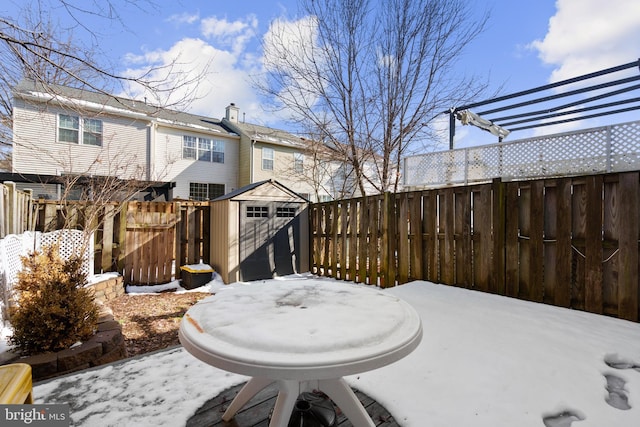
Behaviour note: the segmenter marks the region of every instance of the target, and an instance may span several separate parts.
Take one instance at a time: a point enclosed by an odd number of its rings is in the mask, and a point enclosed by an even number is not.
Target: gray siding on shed
[[[265,181],[261,183],[252,184],[234,192],[228,197],[223,197],[212,202],[211,257],[210,263],[221,276],[225,283],[263,279],[309,271],[309,247],[307,201],[275,181]]]

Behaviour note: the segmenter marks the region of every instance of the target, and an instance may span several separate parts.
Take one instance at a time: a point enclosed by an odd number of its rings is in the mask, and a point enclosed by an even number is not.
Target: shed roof
[[[249,184],[243,187],[237,189],[215,199],[212,201],[231,200],[235,199],[239,201],[243,199],[241,196],[251,192],[255,194],[254,190],[258,189],[259,187],[266,186],[274,188],[278,191],[289,196],[290,197],[298,199],[302,202],[308,202],[308,200],[277,181],[272,179],[269,179]]]

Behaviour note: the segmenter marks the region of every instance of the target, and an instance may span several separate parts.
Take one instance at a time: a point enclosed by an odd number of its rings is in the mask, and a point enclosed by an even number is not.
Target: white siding
[[[142,121],[115,117],[102,114],[95,115],[78,115],[85,118],[95,118],[103,121],[103,147],[62,142],[57,142],[57,117],[59,113],[77,115],[75,112],[48,105],[45,110],[16,99],[14,107],[14,131],[13,172],[56,175],[66,173],[104,175],[112,175],[122,178],[146,179],[147,124]]]
[[[155,136],[156,138],[154,142],[155,159],[153,168],[156,180],[177,182],[173,192],[174,198],[189,199],[189,182],[224,184],[227,193],[238,188],[239,142],[239,138],[230,138],[225,135],[216,133],[198,133],[190,131],[165,127],[158,127]],[[182,159],[182,149],[183,135],[188,135],[225,141],[224,163],[209,162],[189,159]]]

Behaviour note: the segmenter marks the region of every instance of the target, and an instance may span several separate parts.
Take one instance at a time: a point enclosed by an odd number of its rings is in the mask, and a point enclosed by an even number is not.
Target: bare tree
[[[127,91],[126,87],[140,85],[150,100],[139,104],[148,110],[184,106],[193,100],[198,81],[207,73],[206,67],[199,75],[188,75],[179,71],[179,57],[167,66],[152,68],[136,77],[119,73],[100,50],[103,36],[86,23],[88,18],[102,20],[107,24],[120,25],[123,31],[128,31],[122,17],[130,8],[149,10],[159,8],[152,0],[120,0],[116,3],[110,0],[26,0],[20,3],[20,12],[7,17],[0,12],[0,156],[11,158],[11,148],[14,143],[23,145],[34,156],[49,164],[55,164],[61,175],[43,178],[43,184],[56,184],[61,189],[59,215],[55,228],[80,228],[84,230],[86,243],[104,220],[105,212],[113,203],[130,200],[139,191],[147,189],[154,179],[161,179],[163,171],[142,170],[131,152],[110,150],[110,144],[105,144],[89,162],[81,162],[70,153],[57,152],[55,157],[41,148],[41,141],[32,141],[22,135],[19,142],[14,141],[13,126],[14,88],[22,82],[32,82],[39,92],[45,91],[49,96],[50,102],[80,115],[86,114],[100,116],[101,111],[86,112],[84,102],[77,102],[65,92],[66,88],[75,88],[101,95],[103,100],[92,95],[92,101],[112,106],[125,99],[114,95]],[[179,99],[170,97],[174,91],[183,94]],[[81,214],[78,205],[84,205]],[[130,101],[126,107],[131,108]]]
[[[24,2],[20,13],[16,16],[0,16],[0,146],[9,146],[12,141],[11,126],[12,88],[22,80],[27,79],[47,85],[52,84],[86,89],[108,95],[124,91],[130,86],[140,86],[154,104],[163,107],[185,107],[196,97],[197,83],[207,74],[207,68],[194,76],[179,71],[179,57],[168,65],[149,69],[137,76],[126,75],[114,70],[107,56],[100,53],[101,36],[84,24],[87,17],[114,22],[127,30],[121,15],[131,8],[145,9],[155,9],[159,7],[151,0],[123,0],[116,4],[109,0],[34,0]],[[57,22],[52,21],[54,11],[65,16],[68,23],[64,28]],[[172,93],[184,94],[177,99],[173,99]]]
[[[400,183],[400,160],[412,150],[424,150],[433,140],[429,126],[438,114],[463,100],[476,96],[486,86],[470,78],[454,79],[453,68],[463,50],[483,29],[488,15],[474,21],[469,11],[473,6],[461,0],[391,0],[381,3],[364,0],[303,0],[303,10],[307,17],[290,24],[274,20],[271,31],[265,39],[265,74],[256,83],[263,93],[275,97],[279,107],[290,110],[297,121],[310,123],[324,134],[328,143],[351,167],[360,192],[366,194],[368,187],[378,191],[397,190]]]

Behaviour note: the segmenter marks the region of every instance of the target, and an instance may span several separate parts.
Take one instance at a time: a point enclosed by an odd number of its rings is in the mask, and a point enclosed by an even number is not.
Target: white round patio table
[[[179,333],[180,342],[188,352],[206,363],[225,370],[252,377],[238,394],[221,418],[228,422],[256,393],[275,381],[278,386],[278,394],[269,427],[286,427],[299,394],[306,391],[320,390],[328,395],[356,427],[366,427],[375,425],[343,377],[382,367],[406,356],[418,346],[422,337],[421,321],[415,309],[406,302],[377,288],[324,279],[301,279],[237,284],[199,302],[189,309],[181,322]]]

